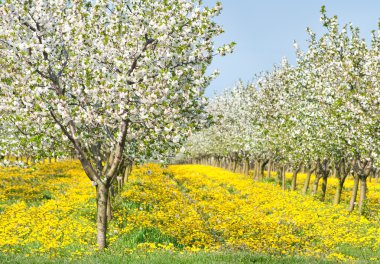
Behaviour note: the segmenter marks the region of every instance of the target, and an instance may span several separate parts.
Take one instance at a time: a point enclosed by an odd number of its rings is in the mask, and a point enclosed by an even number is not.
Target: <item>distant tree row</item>
[[[318,37],[308,28],[309,38],[307,51],[302,51],[296,46],[297,63],[293,67],[285,60],[270,72],[261,75],[255,83],[244,84],[240,82],[233,89],[214,99],[208,107],[209,113],[215,117],[215,123],[210,127],[192,136],[185,149],[189,158],[196,162],[208,163],[227,168],[234,171],[240,170],[247,174],[252,168],[256,179],[264,176],[264,170],[276,170],[280,181],[285,189],[285,167],[293,171],[291,189],[295,191],[298,172],[304,167],[308,176],[303,192],[308,190],[312,172],[317,175],[311,192],[316,193],[320,180],[322,180],[322,200],[325,196],[328,178],[333,174],[340,180],[334,201],[335,205],[340,202],[342,190],[348,175],[354,175],[355,181],[349,211],[353,210],[359,189],[360,193],[358,208],[362,214],[367,190],[367,178],[371,175],[377,175],[380,164],[380,34],[374,30],[370,41],[360,37],[358,28],[351,25],[339,26],[337,17],[327,17],[324,6],[321,11],[321,20],[326,31],[322,36]]]

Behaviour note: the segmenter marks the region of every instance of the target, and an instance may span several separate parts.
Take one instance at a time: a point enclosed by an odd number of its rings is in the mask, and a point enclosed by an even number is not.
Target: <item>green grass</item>
[[[25,257],[14,255],[9,255],[7,256],[0,254],[0,263],[25,264],[43,264],[47,263],[62,264],[66,263],[91,264],[105,263],[120,264],[124,263],[133,264],[141,264],[145,263],[154,264],[217,264],[229,263],[233,264],[244,263],[258,263],[279,264],[308,263],[312,264],[323,263],[337,263],[306,258],[296,257],[275,257],[244,252],[232,252],[210,253],[196,253],[192,254],[186,253],[182,254],[178,253],[157,253],[116,255],[111,251],[109,252],[99,253],[76,260],[72,260],[65,258],[60,258],[49,260],[48,258],[40,257]]]
[[[111,251],[114,250],[115,254],[119,254],[118,249],[132,248],[136,248],[138,244],[143,243],[156,243],[165,244],[172,243],[176,249],[183,249],[184,246],[178,243],[176,239],[168,235],[164,234],[159,230],[154,228],[138,228],[127,234],[123,235],[117,239],[114,245],[112,246]]]
[[[356,247],[351,246],[353,245],[346,244],[342,244],[337,248],[339,248],[339,252],[347,256],[348,256],[361,260],[357,262],[360,263],[369,263],[371,262],[371,258],[380,258],[380,249],[374,250],[370,248],[366,247],[360,247],[362,248]],[[374,263],[373,260],[372,263]]]
[[[233,251],[229,250],[214,252],[206,252],[190,253],[182,251],[183,247],[174,238],[162,233],[158,230],[153,228],[141,228],[131,231],[130,233],[121,235],[110,247],[103,252],[93,252],[89,255],[73,259],[69,254],[73,251],[61,252],[61,257],[51,258],[44,256],[25,256],[25,248],[21,247],[18,254],[4,254],[0,252],[0,263],[3,264],[66,264],[78,264],[101,264],[105,263],[118,264],[126,263],[131,264],[218,264],[230,263],[232,264],[257,263],[279,264],[308,263],[314,264],[321,263],[337,263],[328,261],[294,256],[272,256],[245,251]],[[160,243],[165,244],[172,243],[176,249],[176,252],[166,251],[156,251],[152,253],[147,253],[140,250],[132,253],[127,253],[128,249],[135,248],[139,244],[145,242]],[[349,252],[350,248],[344,248]]]

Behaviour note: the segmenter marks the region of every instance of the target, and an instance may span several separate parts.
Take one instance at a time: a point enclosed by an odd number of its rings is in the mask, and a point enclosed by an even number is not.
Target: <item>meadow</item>
[[[113,216],[108,229],[109,247],[103,252],[97,251],[95,235],[96,192],[77,161],[64,161],[21,168],[12,167],[0,169],[0,261],[4,263],[66,263],[71,261],[75,263],[122,263],[127,260],[132,263],[225,263],[312,263],[343,262],[364,263],[380,261],[380,225],[378,217],[379,184],[374,182],[369,183],[367,215],[361,216],[347,211],[351,179],[347,180],[343,194],[343,203],[334,207],[328,200],[334,196],[335,179],[330,178],[326,202],[299,192],[283,191],[272,178],[259,182],[250,177],[209,166],[197,165],[172,165],[165,168],[154,163],[134,168],[126,185],[112,200]],[[305,175],[300,173],[298,182],[300,191]],[[288,174],[289,182],[292,174]]]
[[[270,70],[261,71],[249,81],[245,76],[229,89],[207,96],[208,88],[219,74],[214,68],[213,59],[232,53],[237,42],[217,40],[225,31],[216,18],[223,13],[221,1],[211,5],[195,0],[135,1],[0,1],[0,263],[334,263],[380,263],[380,186],[377,182],[380,172],[380,24],[367,36],[362,36],[360,28],[350,23],[342,24],[336,15],[330,15],[323,5],[320,9],[320,20],[324,32],[307,29],[307,44],[295,42],[295,60],[282,59]],[[320,190],[302,191],[303,182],[310,177],[298,172],[302,169],[315,172],[311,179]],[[199,164],[162,166],[147,161]],[[252,31],[256,43],[266,43],[260,33]],[[250,68],[239,60],[231,74],[240,67]],[[239,29],[255,29],[245,22]],[[265,169],[278,172],[265,177]],[[225,169],[200,164],[214,165]]]

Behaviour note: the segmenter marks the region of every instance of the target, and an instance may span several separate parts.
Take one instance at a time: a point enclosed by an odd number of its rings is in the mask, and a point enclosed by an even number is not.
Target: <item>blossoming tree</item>
[[[46,138],[61,134],[73,146],[88,177],[97,188],[97,225],[99,250],[106,246],[108,191],[117,174],[124,155],[139,156],[135,151],[143,150],[146,154],[158,157],[169,149],[177,149],[191,131],[201,127],[207,120],[204,110],[207,101],[203,98],[204,89],[214,75],[206,76],[206,69],[217,51],[223,55],[231,51],[233,44],[220,47],[215,52],[212,39],[223,31],[212,19],[220,13],[221,3],[212,8],[202,8],[196,0],[138,1],[133,0],[117,1],[67,1],[63,0],[49,1],[19,1],[7,0],[0,7],[0,56],[7,61],[5,68],[1,70],[1,77],[7,78],[1,84],[8,102],[7,107],[15,115],[29,116],[27,122],[38,121],[47,124],[55,124],[44,131]]]

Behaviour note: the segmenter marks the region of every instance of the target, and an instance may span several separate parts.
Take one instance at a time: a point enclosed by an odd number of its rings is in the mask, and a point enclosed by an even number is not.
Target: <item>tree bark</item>
[[[221,159],[221,168],[227,169],[226,168],[226,164],[225,159],[223,156]]]
[[[231,170],[235,173],[236,173],[237,167],[237,161],[235,158],[233,161],[233,170]]]
[[[339,180],[336,190],[333,203],[334,205],[338,205],[340,203],[341,197],[342,192],[344,184],[344,179],[340,179],[339,177],[338,181]]]
[[[254,180],[258,180],[258,167],[259,165],[258,160],[255,160],[254,163],[254,167],[253,172],[254,170],[253,176]]]
[[[265,166],[268,164],[269,160],[262,160],[260,163],[260,179],[262,180],[264,177]]]
[[[282,167],[280,166],[278,166],[277,171],[277,181],[280,186],[282,185]]]
[[[306,177],[303,189],[303,194],[306,194],[309,188],[311,177],[312,173],[315,171],[315,167],[313,168],[309,168],[307,173],[307,177]]]
[[[286,172],[285,167],[282,167],[282,173],[281,171],[282,177],[281,175],[282,179],[282,190],[286,190]]]
[[[349,207],[349,212],[352,212],[354,209],[357,195],[359,183],[359,177],[358,175],[354,175],[354,185],[352,191]]]
[[[267,179],[270,179],[271,177],[272,162],[270,159],[268,163],[267,174]]]
[[[238,172],[242,174],[244,174],[244,161],[239,161],[239,167]]]
[[[113,187],[109,188],[108,196],[107,207],[107,222],[109,222],[112,218],[112,209],[111,200],[111,196],[113,196],[113,192],[111,190],[112,188]]]
[[[261,169],[263,161],[261,160],[259,160],[257,164],[257,180],[262,180],[262,176]]]
[[[107,213],[108,199],[108,195],[109,191],[107,186],[104,184],[99,184],[97,187],[97,236],[98,250],[102,250],[106,247],[107,247],[106,235],[107,227]]]
[[[297,168],[294,170],[292,179],[291,188],[292,191],[295,191],[297,187],[296,188],[297,180],[297,176],[299,172],[301,169],[301,165],[297,166],[299,167],[295,167]]]
[[[323,178],[322,191],[321,199],[322,201],[325,199],[327,187],[327,181],[329,174],[330,169],[329,168],[329,160],[327,159],[323,159],[323,161],[319,160],[317,162],[316,176],[316,180],[314,182],[312,193],[314,195],[315,195],[317,191],[318,185],[320,179]]]
[[[312,194],[313,196],[317,193],[319,182],[321,178],[322,177],[317,174],[312,186]]]
[[[322,186],[322,190],[321,201],[324,201],[326,196],[327,186],[328,175],[324,175],[323,177]]]
[[[130,173],[132,169],[132,165],[130,162],[125,168],[123,175],[123,183],[126,184],[128,182]]]
[[[366,177],[362,175],[359,177],[360,183],[360,188],[359,205],[358,203],[359,210],[359,214],[361,214],[361,216],[364,212],[364,204],[366,200],[367,186],[367,177]]]
[[[248,176],[249,174],[249,163],[250,165],[249,160],[249,158],[245,158],[244,163],[244,175]]]
[[[360,159],[360,157],[358,157],[354,162],[354,171],[355,169],[357,175],[357,179],[355,179],[355,181],[360,181],[360,187],[359,208],[359,213],[363,215],[364,209],[364,204],[366,199],[367,185],[367,180],[368,176],[372,173],[374,168],[373,165],[373,160],[371,159]],[[356,186],[356,191],[357,193],[358,186],[357,186],[359,182],[358,182]],[[350,205],[350,211],[353,210],[353,206],[351,209],[351,203]]]

